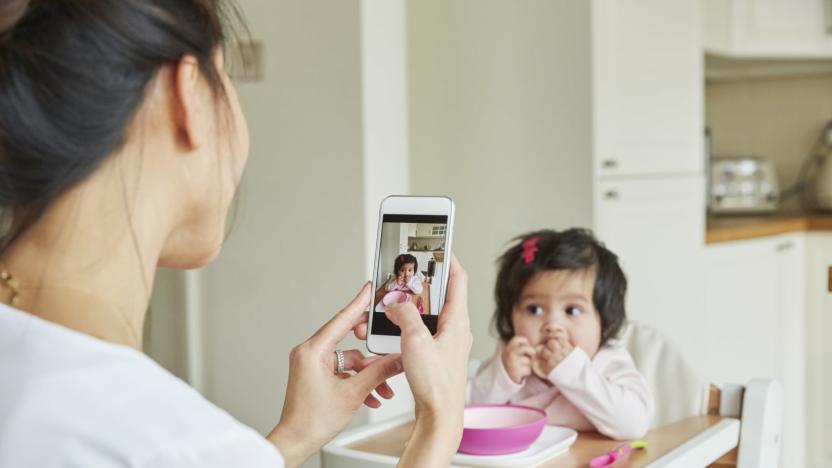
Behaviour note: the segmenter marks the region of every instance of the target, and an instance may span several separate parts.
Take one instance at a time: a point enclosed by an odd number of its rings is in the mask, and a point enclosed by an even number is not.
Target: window
[[[435,225],[432,227],[431,234],[433,236],[444,236],[446,232],[446,225]]]

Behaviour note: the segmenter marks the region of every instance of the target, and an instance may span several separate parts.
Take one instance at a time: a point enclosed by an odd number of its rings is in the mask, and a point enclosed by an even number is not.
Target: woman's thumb
[[[401,329],[402,335],[425,334],[430,335],[429,331],[422,320],[421,315],[418,310],[411,302],[404,303],[392,304],[385,309],[385,313],[389,320],[391,321]]]

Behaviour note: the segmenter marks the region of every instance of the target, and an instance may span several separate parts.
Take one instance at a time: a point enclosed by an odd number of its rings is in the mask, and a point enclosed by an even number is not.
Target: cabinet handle
[[[604,199],[609,200],[618,200],[619,198],[619,192],[616,190],[609,190],[604,193]]]
[[[618,164],[617,160],[612,159],[608,159],[603,161],[603,167],[606,169],[613,169],[617,168]],[[832,0],[828,0],[828,1],[832,1]]]
[[[777,245],[776,250],[778,252],[784,252],[790,250],[794,247],[794,245],[792,241],[786,241]]]
[[[831,292],[832,294],[832,266],[829,266],[828,269],[828,292]]]

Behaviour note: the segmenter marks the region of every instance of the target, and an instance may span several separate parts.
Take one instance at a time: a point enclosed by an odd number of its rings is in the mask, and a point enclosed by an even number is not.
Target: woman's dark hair
[[[0,255],[34,222],[57,196],[95,171],[106,157],[122,144],[129,124],[143,101],[148,85],[162,67],[178,61],[185,55],[193,55],[216,98],[226,99],[221,72],[215,65],[215,55],[225,42],[231,20],[239,21],[241,17],[236,7],[218,0],[0,0],[0,160]]]
[[[507,342],[514,336],[512,314],[527,283],[540,272],[566,270],[575,272],[589,270],[594,270],[596,274],[592,300],[600,315],[601,327],[601,345],[617,336],[626,319],[625,304],[627,280],[619,265],[617,256],[596,239],[590,230],[574,228],[564,231],[544,230],[528,233],[513,239],[514,244],[498,259],[499,267],[495,289],[496,309],[493,319],[493,325],[501,339]]]
[[[406,264],[414,264],[414,271],[418,271],[418,262],[415,256],[408,254],[401,254],[396,257],[394,264],[394,274],[398,275],[402,267]]]

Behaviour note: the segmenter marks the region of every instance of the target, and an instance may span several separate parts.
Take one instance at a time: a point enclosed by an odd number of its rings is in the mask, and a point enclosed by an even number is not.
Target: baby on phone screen
[[[423,291],[424,275],[418,269],[418,261],[412,254],[399,254],[394,261],[394,273],[376,292],[376,306],[375,310],[378,312],[384,312],[386,307],[385,303],[413,301],[421,313],[424,310],[421,295]]]

